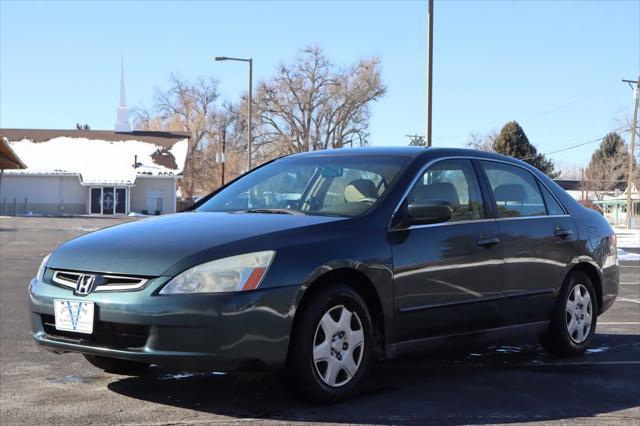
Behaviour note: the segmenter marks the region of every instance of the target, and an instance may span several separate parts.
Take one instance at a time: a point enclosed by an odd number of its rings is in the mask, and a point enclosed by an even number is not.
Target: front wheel
[[[579,271],[574,271],[567,278],[566,282],[561,291],[549,329],[545,335],[541,336],[541,342],[545,350],[552,354],[562,356],[578,356],[583,354],[589,346],[596,328],[598,305],[593,285],[587,275]]]
[[[344,286],[331,286],[314,295],[310,303],[298,316],[299,321],[294,332],[287,373],[305,393],[310,399],[320,402],[335,402],[344,400],[351,396],[362,379],[368,366],[373,341],[372,336],[372,322],[365,302],[352,288]]]
[[[132,361],[128,360],[112,358],[103,356],[95,355],[83,354],[85,358],[90,364],[107,372],[111,373],[127,375],[141,375],[148,369],[149,364]]]

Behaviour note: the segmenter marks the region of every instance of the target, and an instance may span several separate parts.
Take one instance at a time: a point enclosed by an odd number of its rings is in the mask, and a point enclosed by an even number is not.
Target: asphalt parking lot
[[[358,397],[347,403],[331,406],[316,406],[299,402],[273,375],[243,375],[191,374],[152,368],[148,376],[137,378],[108,374],[95,369],[78,354],[54,355],[36,347],[29,334],[26,287],[42,258],[59,244],[75,236],[121,222],[117,219],[79,218],[3,218],[0,223],[0,424],[94,424],[117,423],[142,424],[280,422],[292,423],[447,424],[499,424],[533,422],[588,424],[637,424],[640,420],[640,262],[622,262],[621,292],[615,306],[600,318],[593,346],[584,357],[576,359],[554,359],[542,352],[535,339],[525,337],[488,345],[442,350],[375,365]]]

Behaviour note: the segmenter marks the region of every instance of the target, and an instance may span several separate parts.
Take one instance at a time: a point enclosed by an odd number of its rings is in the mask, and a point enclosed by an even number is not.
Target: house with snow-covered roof
[[[0,129],[0,135],[27,168],[22,169],[4,170],[0,182],[0,215],[32,214],[45,215],[93,214],[104,215],[124,215],[134,212],[149,214],[172,213],[176,211],[176,197],[177,181],[184,167],[188,141],[188,134],[169,132],[140,132],[136,131],[125,133],[106,131],[19,129]]]
[[[177,182],[183,170],[188,148],[189,133],[178,132],[146,131],[131,131],[124,90],[124,74],[121,78],[120,96],[115,131],[24,129],[0,129],[0,136],[13,154],[18,157],[24,168],[0,170],[0,215],[76,215],[81,214],[104,215],[124,215],[134,212],[153,215],[176,212]]]

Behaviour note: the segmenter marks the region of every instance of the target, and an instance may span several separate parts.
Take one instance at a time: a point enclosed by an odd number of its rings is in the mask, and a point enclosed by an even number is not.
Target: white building
[[[117,112],[116,131],[20,129],[0,129],[0,136],[26,168],[0,171],[0,215],[19,215],[26,214],[49,215],[71,215],[84,214],[107,215],[124,215],[133,212],[148,214],[172,213],[176,211],[176,197],[177,181],[183,169],[188,146],[189,134],[176,132],[130,131],[129,119],[124,90],[124,74],[121,78],[120,101]]]

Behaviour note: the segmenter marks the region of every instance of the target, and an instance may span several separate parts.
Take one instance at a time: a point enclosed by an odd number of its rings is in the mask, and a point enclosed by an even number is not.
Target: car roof
[[[399,156],[415,158],[416,157],[423,157],[426,159],[435,159],[445,157],[458,157],[462,156],[467,157],[494,159],[511,162],[519,164],[527,164],[512,157],[494,153],[470,149],[439,147],[430,147],[430,148],[415,146],[375,146],[377,147],[346,148],[322,150],[300,153],[291,155],[290,157],[310,157],[319,156],[378,155]]]

